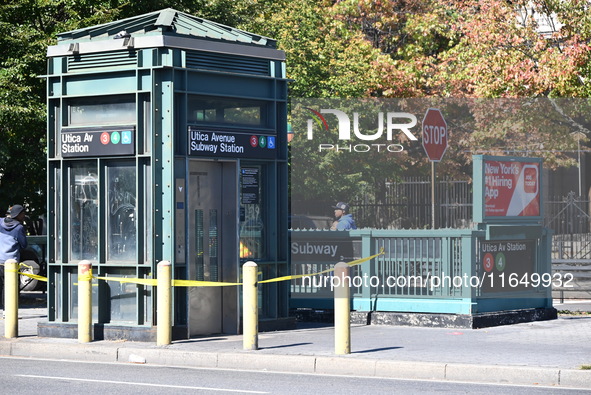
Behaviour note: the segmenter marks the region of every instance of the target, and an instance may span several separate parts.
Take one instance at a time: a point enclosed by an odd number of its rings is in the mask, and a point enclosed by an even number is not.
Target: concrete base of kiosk
[[[119,340],[123,339],[131,341],[156,341],[156,327],[151,327],[108,325],[95,323],[93,326],[93,340]],[[37,328],[38,336],[43,337],[68,338],[77,338],[78,334],[78,330],[77,323],[60,323],[46,322],[44,323],[39,323]],[[178,333],[173,328],[173,336]],[[184,331],[186,334],[186,327]]]
[[[128,326],[104,324],[95,323],[93,326],[93,340],[107,340],[112,341],[124,339],[129,341],[152,342],[156,342],[157,326]],[[37,331],[39,337],[70,338],[78,338],[78,328],[77,323],[64,323],[42,322],[38,324]],[[283,330],[295,329],[296,325],[296,320],[293,316],[276,319],[260,319],[258,326],[260,332]],[[188,338],[187,326],[174,326],[172,334],[173,340],[183,340]]]
[[[351,323],[357,324],[376,325],[409,326],[446,328],[455,328],[474,329],[513,324],[536,321],[552,320],[557,318],[557,310],[554,308],[534,308],[530,309],[526,309],[470,314],[443,314],[421,313],[395,312],[362,312],[356,311],[351,313]]]

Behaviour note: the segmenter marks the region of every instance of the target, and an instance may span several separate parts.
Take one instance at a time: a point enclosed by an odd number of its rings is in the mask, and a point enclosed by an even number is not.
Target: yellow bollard
[[[335,354],[339,355],[350,354],[351,350],[350,329],[350,286],[351,280],[349,276],[350,266],[344,262],[340,262],[335,265],[334,276],[334,309],[335,331]]]
[[[78,268],[78,339],[79,343],[86,343],[92,341],[92,276],[91,263],[87,260],[79,261]]]
[[[5,338],[14,338],[18,336],[18,312],[19,290],[19,278],[18,271],[19,265],[17,261],[13,259],[8,259],[4,265],[4,300],[5,328]]]
[[[243,350],[258,350],[258,311],[257,266],[256,262],[248,261],[243,266]]]
[[[158,346],[171,344],[172,338],[172,286],[171,263],[168,261],[162,261],[158,263],[157,272],[157,344]]]

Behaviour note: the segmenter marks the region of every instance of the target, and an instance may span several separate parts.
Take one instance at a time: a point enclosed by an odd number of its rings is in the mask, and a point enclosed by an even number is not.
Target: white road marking
[[[269,392],[256,391],[244,390],[230,389],[206,387],[184,386],[164,384],[155,384],[134,382],[130,382],[106,380],[99,380],[79,378],[67,377],[42,376],[36,375],[26,375],[23,374],[14,376],[18,377],[44,379],[65,380],[87,382],[92,382],[112,384],[122,384],[138,386],[173,388],[181,389],[204,390],[212,391],[231,392],[258,394],[268,394]]]

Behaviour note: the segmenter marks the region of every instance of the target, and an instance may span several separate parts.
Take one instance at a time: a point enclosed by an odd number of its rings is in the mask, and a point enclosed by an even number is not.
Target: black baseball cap
[[[346,212],[349,210],[349,205],[347,203],[341,202],[339,202],[332,208],[342,210]]]
[[[9,217],[13,219],[17,217],[20,213],[24,211],[24,207],[18,204],[11,207],[10,206],[8,213]]]

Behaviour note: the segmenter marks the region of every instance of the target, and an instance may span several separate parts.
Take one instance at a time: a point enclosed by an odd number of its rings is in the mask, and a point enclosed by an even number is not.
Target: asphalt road
[[[8,357],[0,357],[0,381],[5,392],[23,394],[70,393],[99,394],[173,394],[196,393],[287,394],[368,394],[431,394],[444,392],[458,394],[584,394],[590,391],[536,386],[492,385],[424,380],[405,380],[311,374],[293,374],[236,370],[187,368],[176,368],[161,366],[133,364],[80,362],[57,360]]]

